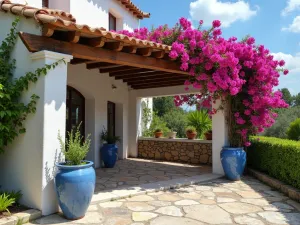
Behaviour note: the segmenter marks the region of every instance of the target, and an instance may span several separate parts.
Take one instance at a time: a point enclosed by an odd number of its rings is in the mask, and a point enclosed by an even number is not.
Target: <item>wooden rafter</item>
[[[138,48],[137,50],[137,54],[144,56],[150,56],[152,52],[152,49],[148,47],[146,48]]]
[[[173,80],[182,79],[188,79],[189,77],[189,76],[173,74],[162,74],[158,75],[154,75],[144,76],[126,77],[122,79],[125,82],[140,82],[138,81],[146,82],[154,80],[158,80],[169,79]]]
[[[124,43],[122,42],[106,42],[104,46],[105,48],[115,51],[121,51],[123,49]]]
[[[27,48],[31,52],[37,52],[43,50],[47,50],[66,54],[73,55],[73,57],[95,61],[99,61],[142,68],[167,72],[174,73],[188,74],[189,73],[180,70],[180,65],[176,62],[167,60],[150,57],[146,57],[135,54],[130,54],[122,52],[112,51],[107,49],[99,48],[92,47],[76,43],[77,44],[63,41],[56,40],[51,38],[20,32],[19,35],[21,39]]]
[[[164,87],[177,86],[181,86],[184,84],[180,82],[176,82],[172,83],[168,82],[169,83],[161,84],[163,83],[158,84],[144,85],[138,85],[130,86],[134,89],[144,89],[159,88]]]
[[[108,67],[111,68],[121,67],[121,65],[111,64],[113,63],[100,62],[96,62],[98,63],[90,63],[86,65],[86,68],[90,70],[93,69],[108,68]]]
[[[133,71],[137,69],[138,68],[126,66],[118,66],[120,67],[110,68],[100,69],[100,73],[109,73],[120,72],[120,73],[129,71]]]
[[[145,73],[154,73],[155,71],[147,69],[145,69],[137,68],[137,69],[121,72],[116,72],[110,73],[110,76],[114,77],[123,76],[139,75],[141,75]]]
[[[138,81],[127,81],[128,85],[133,85],[131,86],[139,85],[139,86],[143,85],[158,84],[171,83],[175,80],[174,79],[170,79],[170,78],[168,79],[160,79],[144,80],[142,79]],[[183,84],[186,79],[184,78],[178,78],[177,77],[176,82]],[[125,82],[124,79],[123,81]]]
[[[135,46],[124,46],[123,49],[124,52],[128,53],[135,54],[137,50],[137,47]]]
[[[164,58],[165,54],[165,51],[155,51],[157,52],[152,52],[151,56],[152,56],[156,58],[161,58],[159,59]]]
[[[89,62],[89,60],[77,58],[75,58],[71,60],[70,64],[77,65],[77,64],[81,64]]]
[[[68,32],[67,33],[67,41],[73,43],[77,43],[79,41],[80,37],[80,32],[78,31],[70,31]]]

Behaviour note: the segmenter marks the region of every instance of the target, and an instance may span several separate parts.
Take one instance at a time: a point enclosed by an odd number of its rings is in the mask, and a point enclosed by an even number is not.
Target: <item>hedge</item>
[[[295,141],[270,137],[252,137],[251,139],[252,145],[248,148],[247,152],[248,158],[248,166],[252,168],[268,174],[273,177],[293,186],[300,189],[300,141]]]

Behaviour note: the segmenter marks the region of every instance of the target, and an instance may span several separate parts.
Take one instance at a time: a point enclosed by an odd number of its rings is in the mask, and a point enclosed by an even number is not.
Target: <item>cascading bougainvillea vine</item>
[[[190,74],[189,79],[185,81],[186,90],[192,87],[199,90],[199,95],[175,96],[175,102],[177,106],[187,103],[191,104],[196,102],[208,107],[214,102],[221,100],[221,105],[217,108],[211,109],[211,114],[215,113],[219,110],[224,109],[226,113],[226,118],[228,122],[228,128],[230,147],[236,147],[248,146],[251,144],[248,139],[249,135],[257,134],[264,131],[265,128],[272,126],[277,115],[272,109],[289,107],[282,97],[281,91],[274,91],[274,87],[278,87],[280,72],[287,76],[288,70],[281,69],[285,64],[284,60],[276,61],[267,49],[262,45],[256,46],[254,37],[247,37],[240,42],[234,37],[227,39],[221,37],[222,32],[220,28],[221,22],[218,20],[213,21],[212,28],[205,30],[202,29],[203,21],[200,21],[198,29],[193,29],[190,21],[182,17],[178,24],[173,28],[168,28],[168,26],[161,26],[149,32],[147,28],[138,29],[133,32],[121,31],[120,33],[133,37],[165,44],[172,46],[169,57],[179,61],[181,64],[180,70],[186,71]]]

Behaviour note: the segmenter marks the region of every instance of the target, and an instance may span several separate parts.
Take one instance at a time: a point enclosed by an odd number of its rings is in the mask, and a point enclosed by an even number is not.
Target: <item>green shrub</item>
[[[156,113],[153,113],[152,121],[149,129],[145,130],[143,133],[143,137],[153,137],[156,129],[160,129],[163,133],[163,135],[165,135],[169,132],[169,128],[167,127],[166,122],[161,119],[161,118],[156,115]]]
[[[288,139],[298,141],[300,140],[300,118],[297,119],[291,123],[288,129],[287,130],[287,135]]]
[[[14,199],[16,205],[17,204],[18,204],[21,198],[22,198],[22,194],[21,191],[16,191],[18,192],[14,191],[0,191],[0,195],[7,194],[5,195],[9,195],[10,198]]]
[[[200,138],[202,138],[204,133],[212,128],[212,121],[209,116],[209,115],[206,110],[197,110],[189,113],[187,116],[188,125],[195,127],[197,132],[197,136]]]
[[[68,137],[65,142],[62,139],[61,135],[59,133],[58,137],[60,144],[61,151],[62,151],[65,156],[67,165],[81,165],[83,164],[82,159],[83,161],[89,151],[90,143],[91,143],[90,136],[89,134],[85,141],[83,136],[81,136],[80,129],[80,127],[81,123],[77,128],[72,129],[71,132],[68,132]]]
[[[247,153],[248,159],[248,166],[250,167],[266,173],[273,177],[278,179],[297,188],[300,188],[300,142],[290,140],[282,139],[271,137],[259,137],[259,141],[257,136],[251,138],[252,145],[248,149]]]
[[[187,118],[186,120],[187,113],[185,112],[181,109],[177,108],[178,109],[175,109],[166,113],[162,118],[163,121],[165,121],[167,126],[170,130],[178,132],[177,133],[177,137],[182,138],[183,138],[186,136],[185,132],[185,128],[187,125]]]
[[[0,212],[7,211],[9,213],[10,213],[8,209],[8,207],[12,206],[15,203],[15,199],[11,197],[5,193],[4,193],[0,195]]]

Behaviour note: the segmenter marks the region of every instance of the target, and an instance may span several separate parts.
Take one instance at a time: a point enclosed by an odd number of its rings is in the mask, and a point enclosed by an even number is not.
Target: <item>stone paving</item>
[[[58,214],[48,216],[37,220],[30,224],[75,224],[124,225],[200,225],[217,224],[264,225],[283,224],[300,225],[300,204],[292,200],[251,177],[244,177],[242,181],[232,182],[225,179],[217,179],[212,181],[170,190],[150,193],[119,200],[95,204],[91,205],[85,217],[76,221],[68,221]]]
[[[111,169],[107,169],[103,168],[95,170],[97,176],[95,193],[101,192],[104,190],[109,190],[119,188],[124,188],[130,186],[134,186],[143,184],[169,180],[174,179],[194,176],[209,173],[211,173],[211,166],[203,165],[191,165],[179,163],[166,162],[141,159],[127,159],[118,161],[115,167]]]

